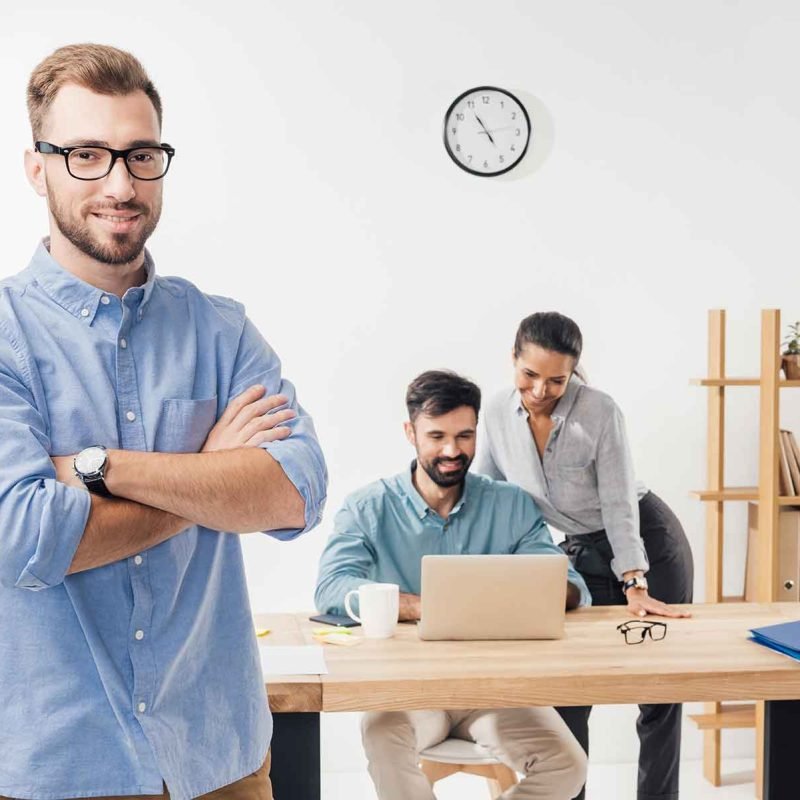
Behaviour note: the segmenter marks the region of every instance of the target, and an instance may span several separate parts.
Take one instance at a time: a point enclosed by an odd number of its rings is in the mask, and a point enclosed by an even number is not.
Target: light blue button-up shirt
[[[430,554],[564,554],[555,544],[541,514],[530,496],[519,487],[472,473],[467,473],[462,495],[446,519],[430,508],[412,484],[412,467],[391,478],[379,480],[350,495],[335,518],[334,529],[321,558],[315,597],[316,607],[323,613],[345,614],[344,597],[347,592],[369,582],[398,583],[401,592],[419,595],[421,590],[421,558]],[[581,605],[590,605],[591,599],[585,583],[570,563],[567,580],[580,589]]]
[[[57,481],[50,456],[73,454],[92,444],[139,451],[197,452],[229,401],[255,382],[287,395],[298,416],[289,439],[264,445],[305,499],[305,531],[318,523],[326,494],[326,469],[310,418],[297,403],[293,386],[282,378],[280,361],[234,300],[204,294],[185,279],[157,277],[150,255],[146,255],[147,283],[128,290],[121,300],[75,278],[52,259],[44,243],[26,270],[0,283],[0,796],[41,800],[113,795],[161,794],[164,780],[174,800],[187,800],[233,782],[255,771],[263,763],[271,736],[271,724],[246,587],[240,536],[195,526],[138,555],[75,575],[66,575],[86,525],[92,496]],[[271,534],[289,540],[303,531],[286,529]]]

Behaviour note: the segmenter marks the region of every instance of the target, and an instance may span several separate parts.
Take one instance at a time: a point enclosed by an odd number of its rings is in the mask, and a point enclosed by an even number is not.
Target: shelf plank
[[[760,379],[756,378],[738,377],[733,378],[696,378],[690,380],[690,385],[710,387],[741,386],[750,386],[754,387],[760,385]],[[780,388],[796,388],[800,387],[800,380],[780,380],[778,384]]]
[[[707,502],[742,501],[749,501],[754,502],[759,500],[758,487],[727,487],[719,491],[713,490],[693,490],[690,494],[697,499]],[[800,506],[800,496],[778,496],[778,506]]]
[[[695,490],[691,492],[691,495],[702,501],[718,502],[727,501],[752,501],[758,499],[758,491],[757,487],[726,487],[720,490]]]
[[[698,378],[689,380],[691,385],[711,387],[738,386],[759,386],[759,379],[755,378],[747,378],[741,377],[739,378]]]
[[[755,704],[730,704],[720,706],[720,711],[716,713],[689,715],[700,730],[710,730],[754,728],[756,716]]]

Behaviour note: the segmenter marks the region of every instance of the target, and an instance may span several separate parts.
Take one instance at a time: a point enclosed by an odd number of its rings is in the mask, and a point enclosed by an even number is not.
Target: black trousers
[[[694,573],[692,553],[682,525],[670,508],[651,491],[639,501],[640,531],[650,564],[647,574],[650,596],[667,603],[692,603]],[[679,773],[682,705],[641,705],[637,725],[640,747],[638,774],[638,800],[676,800],[679,796]],[[561,546],[586,582],[595,605],[623,605],[627,602],[620,583],[609,567],[614,554],[604,530],[584,535],[568,536]],[[589,753],[588,719],[592,707],[563,707],[557,709],[586,752]],[[585,788],[574,800],[585,800]]]

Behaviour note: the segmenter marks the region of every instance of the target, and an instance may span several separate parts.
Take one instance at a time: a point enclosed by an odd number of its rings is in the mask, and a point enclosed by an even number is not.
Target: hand
[[[628,607],[628,611],[634,616],[639,617],[643,617],[650,614],[667,617],[678,618],[683,618],[692,617],[690,612],[674,608],[669,605],[649,596],[647,590],[632,588],[627,591],[626,596]]]
[[[400,601],[399,610],[399,621],[418,621],[421,617],[421,598],[417,595],[406,593],[400,593],[399,597]]]
[[[74,468],[74,463],[75,455],[69,456],[54,456],[50,458],[53,463],[56,471],[56,478],[58,481],[74,488],[86,489],[85,485],[75,473]]]
[[[476,119],[479,123],[488,137],[492,144],[496,146],[496,144],[490,132],[486,128],[484,124],[480,118],[475,114]]]
[[[515,128],[515,126],[502,126],[502,127],[491,129],[485,129],[482,131],[478,131],[478,135],[484,134],[484,132],[487,136],[498,131],[510,130]]]
[[[264,386],[254,384],[231,401],[209,434],[200,452],[207,452],[257,446],[263,443],[286,439],[291,433],[291,429],[280,424],[296,417],[296,412],[292,408],[268,413],[289,401],[285,395],[264,396],[266,391]]]

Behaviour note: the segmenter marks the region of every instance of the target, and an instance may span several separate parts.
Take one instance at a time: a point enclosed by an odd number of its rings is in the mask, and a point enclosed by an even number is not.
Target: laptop
[[[421,580],[421,618],[418,627],[419,637],[426,640],[469,640],[556,639],[564,636],[568,558],[564,555],[430,555],[422,557]]]

